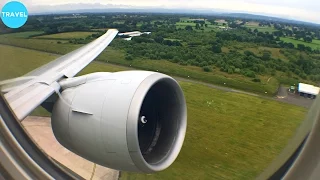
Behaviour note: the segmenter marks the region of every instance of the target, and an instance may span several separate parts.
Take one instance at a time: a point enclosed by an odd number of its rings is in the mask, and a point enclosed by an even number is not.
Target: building
[[[219,26],[218,28],[226,31],[229,30],[233,29],[232,28],[223,26]]]
[[[309,98],[313,98],[314,99],[319,94],[320,88],[312,85],[301,83],[299,83],[298,87],[298,91],[301,97],[302,96]]]
[[[129,41],[133,40],[132,39],[132,37],[128,37],[130,38],[124,38],[124,40]]]

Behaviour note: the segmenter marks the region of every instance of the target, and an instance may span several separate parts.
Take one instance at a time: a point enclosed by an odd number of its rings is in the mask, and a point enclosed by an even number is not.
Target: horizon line
[[[50,12],[33,11],[29,12],[30,17],[31,16],[36,15],[41,15],[70,14],[74,14],[75,12],[73,11],[80,11],[76,13],[139,13],[139,12],[133,12],[129,10],[143,10],[147,11],[158,10],[179,10],[183,11],[185,9],[176,8],[172,8],[154,7],[147,9],[144,7],[133,7],[133,6],[129,8],[118,7],[108,8],[92,8],[84,9],[86,8],[72,10],[48,11]],[[243,14],[259,16],[274,18],[291,21],[294,21],[302,23],[306,23],[316,25],[320,25],[320,23],[302,20],[292,19],[279,16],[275,15],[271,15],[262,13],[263,14],[248,12],[236,11],[221,9],[212,9],[211,11],[213,12],[197,12],[197,14],[193,14],[196,11],[204,10],[209,11],[211,10],[210,9],[200,8],[197,8],[193,9],[189,9],[194,12],[162,12],[158,11],[148,12],[140,12],[142,13],[152,13],[171,14],[175,14],[173,13],[180,14],[201,15],[211,15],[211,16],[219,14],[221,15],[226,14]],[[122,10],[121,12],[116,11],[112,12],[95,12],[92,10],[109,10],[107,9],[118,10]],[[91,10],[93,12],[87,12]],[[50,6],[52,7],[56,6],[55,4],[54,6]],[[67,12],[67,11],[71,11],[72,12]],[[221,10],[221,12],[218,11]]]

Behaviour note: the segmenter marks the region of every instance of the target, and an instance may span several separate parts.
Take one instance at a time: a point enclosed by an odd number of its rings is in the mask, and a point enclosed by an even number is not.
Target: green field
[[[203,31],[201,30],[197,30],[195,29],[196,25],[196,23],[192,22],[186,22],[188,21],[192,21],[191,19],[187,18],[180,18],[181,21],[185,21],[183,22],[177,22],[176,24],[176,28],[179,29],[179,28],[183,29],[187,26],[192,26],[194,30],[199,31]],[[208,27],[200,27],[204,29],[204,32],[209,32],[213,30],[214,31],[220,31],[219,26],[215,25],[212,25],[210,22],[206,21],[206,24],[208,24]]]
[[[281,37],[280,39],[285,42],[289,43],[293,43],[295,46],[296,48],[298,44],[303,44],[303,45],[311,47],[313,49],[320,49],[320,40],[315,40],[315,38],[312,42],[312,43],[305,42],[302,40],[298,40],[287,37]]]
[[[271,52],[273,58],[281,59],[281,60],[285,61],[289,61],[287,57],[280,52],[281,49],[279,48],[262,47],[254,47],[252,48],[245,48],[245,50],[248,50],[256,54],[257,55],[262,56],[263,52],[263,51],[267,51]]]
[[[0,68],[1,66],[0,73],[0,81],[3,80],[11,78],[15,78],[23,75],[35,69],[36,68],[41,66],[57,58],[58,56],[46,53],[30,50],[19,48],[12,47],[8,46],[0,45]],[[46,111],[43,108],[39,107],[32,114],[32,115],[36,115],[49,116],[50,114]]]
[[[300,123],[305,113],[304,109],[299,108],[280,103],[274,101],[270,101],[250,96],[223,92],[202,86],[189,83],[181,83],[183,89],[187,100],[188,108],[188,125],[187,134],[183,149],[177,160],[170,169],[156,174],[149,175],[130,173],[122,173],[121,179],[125,180],[142,179],[253,179],[266,168],[271,161],[276,157],[284,147],[289,138]],[[212,105],[208,105],[207,101],[213,102]]]
[[[50,39],[67,40],[71,39],[86,38],[88,36],[92,35],[94,33],[92,32],[67,32],[65,33],[61,33],[48,35],[40,36],[35,37],[35,38],[40,39]]]
[[[261,27],[262,26],[249,25],[245,25],[245,27],[250,28],[253,30],[256,29],[260,32],[267,32],[271,33],[276,31],[277,30],[272,27],[265,26]]]
[[[129,61],[125,60],[125,54],[123,51],[119,50],[110,47],[98,57],[98,60],[105,62],[109,62],[122,65],[135,67],[136,68],[147,70],[159,71],[167,74],[189,78],[198,80],[219,85],[226,85],[233,88],[263,94],[266,92],[271,95],[277,91],[278,85],[276,82],[271,84],[266,81],[262,81],[261,83],[255,83],[251,81],[251,80],[240,75],[235,75],[237,74],[230,75],[226,73],[223,73],[218,70],[208,73],[204,73],[202,69],[198,67],[190,66],[184,66],[174,63],[169,62],[164,60],[157,61],[146,59],[136,59],[133,61]],[[9,45],[31,49],[52,53],[61,54],[65,54],[77,48],[81,47],[81,45],[77,45],[71,44],[66,43],[58,44],[58,40],[34,39],[28,39],[10,38],[0,35],[0,44],[4,44]],[[269,79],[267,78],[261,77],[261,79]]]
[[[58,40],[37,39],[32,38],[28,39],[22,38],[17,38],[17,36],[21,36],[21,33],[12,33],[14,34],[10,34],[0,35],[0,44],[9,45],[26,48],[36,50],[59,54],[65,54],[79,47],[81,47],[81,45],[68,44],[64,44],[68,41]],[[58,41],[62,42],[62,44],[58,44]]]
[[[261,83],[254,83],[250,80],[240,75],[227,75],[223,73],[218,70],[208,73],[204,73],[200,67],[188,66],[184,66],[174,63],[165,60],[157,61],[146,59],[135,59],[134,61],[130,61],[124,60],[124,53],[119,52],[119,51],[112,48],[107,48],[97,59],[104,62],[111,62],[111,63],[134,67],[140,69],[156,71],[157,70],[161,72],[166,74],[178,76],[199,80],[210,83],[220,85],[226,85],[234,88],[263,94],[266,92],[271,95],[275,93],[278,87],[278,84],[271,84],[265,81]]]
[[[29,38],[29,36],[34,35],[40,35],[44,33],[43,31],[30,31],[26,32],[16,33],[2,34],[2,35],[0,34],[2,38]]]
[[[0,70],[0,81],[21,76],[35,69],[36,68],[41,66],[59,57],[59,56],[53,54],[20,48],[3,45],[0,45],[0,60],[1,58],[0,65],[1,69]],[[83,70],[80,74],[86,74],[99,71],[106,72],[104,71],[111,72],[124,70],[124,68],[113,66],[101,66],[101,63],[93,62]],[[42,108],[38,107],[32,114],[38,116],[50,116],[50,114]]]
[[[234,179],[252,179],[258,175],[281,151],[300,123],[306,113],[306,109],[274,101],[241,94],[220,91],[201,85],[183,82],[180,83],[182,87],[187,101],[188,111],[188,127],[185,142],[182,150],[176,162],[168,169],[162,172],[151,175],[128,173],[122,173],[121,179]],[[26,73],[31,70],[57,57],[51,54],[7,46],[0,45],[1,62],[0,67],[2,67],[0,74],[1,79],[16,77]],[[91,64],[80,73],[84,74],[99,71],[114,71],[125,70],[126,68],[109,65],[97,62]],[[34,115],[46,115],[43,109],[39,109],[34,112]]]

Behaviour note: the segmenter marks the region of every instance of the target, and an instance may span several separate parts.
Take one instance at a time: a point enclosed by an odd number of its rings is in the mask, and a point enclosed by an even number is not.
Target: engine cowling
[[[62,92],[62,99],[58,99],[55,104],[52,113],[52,127],[56,138],[64,147],[86,159],[106,167],[119,170],[127,171],[151,173],[163,170],[170,166],[177,157],[182,147],[186,131],[187,123],[187,112],[185,99],[182,91],[178,83],[172,78],[166,75],[159,73],[144,71],[123,71],[125,72],[108,73],[101,77],[93,79],[75,87],[70,87]]]

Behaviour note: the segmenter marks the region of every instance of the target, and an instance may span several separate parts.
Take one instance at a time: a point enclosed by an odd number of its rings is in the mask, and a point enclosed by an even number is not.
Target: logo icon
[[[12,28],[19,28],[23,26],[27,21],[28,17],[28,12],[26,7],[21,2],[15,1],[11,1],[4,5],[1,12],[1,18],[3,22],[7,27]]]

